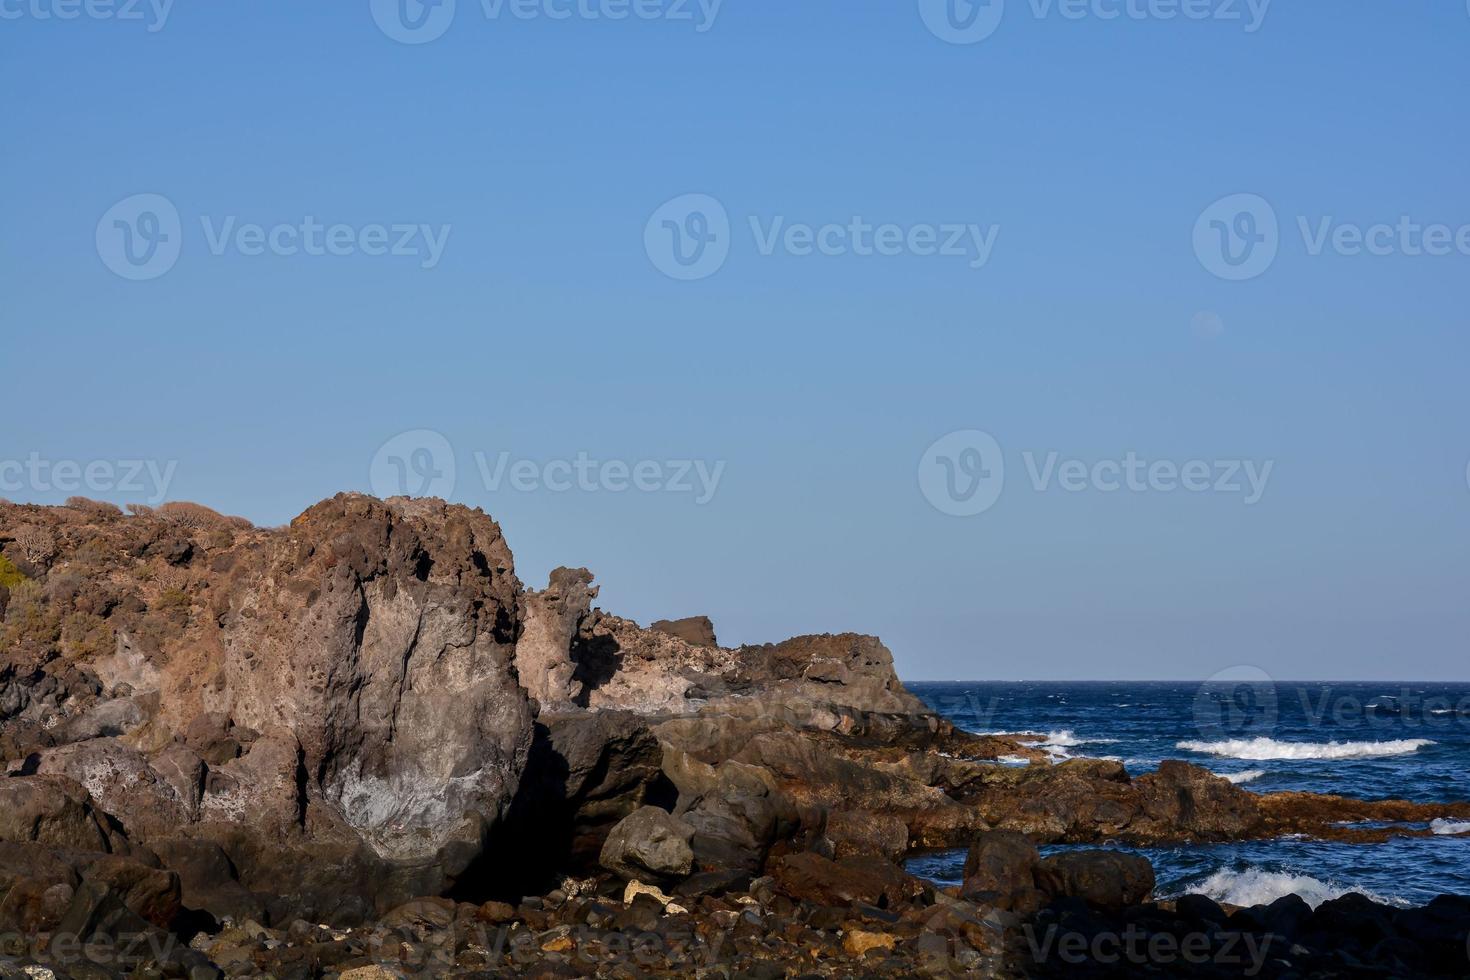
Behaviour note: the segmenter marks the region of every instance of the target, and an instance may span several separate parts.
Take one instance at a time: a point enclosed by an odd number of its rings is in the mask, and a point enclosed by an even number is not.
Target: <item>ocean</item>
[[[1077,683],[985,682],[915,683],[906,686],[960,728],[977,733],[1036,733],[1046,737],[1042,747],[1056,760],[1077,757],[1118,758],[1134,776],[1153,770],[1164,759],[1181,759],[1207,768],[1257,793],[1297,790],[1361,798],[1443,802],[1470,800],[1470,684],[1275,682],[1258,671],[1244,670],[1208,684],[1116,682]],[[1153,861],[1162,899],[1195,892],[1234,905],[1256,905],[1295,892],[1314,905],[1352,891],[1402,907],[1421,904],[1439,894],[1470,894],[1470,836],[1470,825],[1444,820],[1432,824],[1434,837],[1398,837],[1374,846],[1296,839],[1199,846],[1134,849]],[[961,881],[964,849],[918,854],[908,861],[911,872],[947,886]],[[1044,855],[1066,848],[1043,847]]]

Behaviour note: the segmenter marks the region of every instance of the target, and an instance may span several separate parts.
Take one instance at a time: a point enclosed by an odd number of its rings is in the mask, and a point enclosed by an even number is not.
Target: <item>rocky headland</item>
[[[611,976],[1118,975],[1240,976],[1466,975],[1470,900],[1446,897],[1423,909],[1395,910],[1354,895],[1311,909],[1298,898],[1251,909],[1223,908],[1199,896],[1157,903],[1148,861],[1100,846],[1267,839],[1291,834],[1372,843],[1390,831],[1366,823],[1470,817],[1470,804],[1423,805],[1296,794],[1256,795],[1182,761],[1134,778],[1116,761],[1052,761],[1029,739],[960,732],[904,689],[880,640],[849,634],[800,637],[762,646],[722,647],[703,616],[641,625],[598,609],[592,573],[559,568],[542,590],[523,585],[501,528],[485,513],[436,501],[342,495],[312,507],[283,529],[262,529],[191,503],[125,512],[83,499],[64,507],[0,506],[0,976],[175,977]],[[970,847],[963,888],[939,889],[903,871],[906,854],[937,847]],[[1099,845],[1041,858],[1037,844]]]

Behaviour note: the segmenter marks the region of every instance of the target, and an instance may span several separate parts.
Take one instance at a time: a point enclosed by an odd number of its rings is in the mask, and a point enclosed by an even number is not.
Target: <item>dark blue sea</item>
[[[1052,758],[1090,757],[1120,759],[1134,776],[1155,769],[1163,759],[1180,759],[1204,766],[1257,793],[1298,790],[1362,798],[1444,802],[1470,800],[1470,684],[1274,682],[1258,671],[1246,669],[1205,684],[1117,682],[1079,683],[914,683],[908,688],[963,729],[978,733],[1036,733]],[[1162,898],[1194,892],[1234,905],[1253,905],[1295,892],[1314,905],[1352,890],[1399,906],[1421,904],[1442,893],[1470,894],[1470,824],[1439,819],[1430,838],[1397,837],[1385,844],[1359,845],[1291,839],[1235,844],[1138,850],[1154,862]],[[965,855],[962,850],[915,856],[909,869],[942,884],[959,883]]]

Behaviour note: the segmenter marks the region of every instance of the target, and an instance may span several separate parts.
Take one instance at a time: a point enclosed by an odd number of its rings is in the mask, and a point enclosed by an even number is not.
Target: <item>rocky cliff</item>
[[[534,811],[537,836],[566,856],[595,856],[609,827],[669,784],[653,722],[726,703],[777,705],[833,727],[840,723],[830,706],[877,711],[925,711],[899,686],[888,651],[869,637],[824,637],[732,650],[637,625],[590,607],[597,593],[586,570],[558,569],[544,591],[522,586],[500,527],[484,513],[435,501],[343,495],[310,508],[287,527],[265,531],[193,504],[128,514],[83,500],[64,508],[0,506],[0,545],[7,577],[0,683],[0,754],[17,787],[34,778],[59,779],[135,846],[179,857],[185,879],[200,879],[196,897],[224,911],[294,912],[352,922],[412,897],[464,888],[502,891],[487,846],[517,850],[508,831]],[[195,865],[229,866],[235,881],[207,884]]]
[[[285,528],[263,530],[192,503],[123,512],[85,499],[58,508],[0,505],[0,938],[143,935],[168,942],[146,965],[168,975],[397,976],[421,953],[416,972],[630,976],[627,956],[588,964],[572,958],[628,935],[655,935],[663,945],[634,974],[681,975],[715,968],[774,976],[773,964],[828,976],[1032,971],[1016,959],[1014,930],[1026,922],[1132,923],[1140,906],[1171,936],[1192,921],[1148,904],[1154,880],[1146,863],[1104,852],[1039,859],[1035,844],[1238,840],[1296,834],[1370,841],[1432,816],[1470,818],[1470,804],[1426,806],[1290,794],[1259,798],[1199,768],[1175,762],[1135,779],[1117,762],[1077,759],[1055,766],[1029,739],[959,732],[905,690],[881,641],[854,634],[807,636],[770,644],[723,648],[702,616],[645,627],[594,607],[598,589],[589,570],[557,568],[543,590],[523,586],[500,527],[483,512],[433,501],[342,495],[312,507]],[[1283,909],[1301,942],[1281,956],[1327,956],[1364,920],[1423,944],[1417,960],[1396,947],[1375,960],[1390,969],[1444,965],[1470,911],[1450,901],[1418,917],[1347,906],[1313,918]],[[964,889],[939,890],[906,874],[898,863],[915,848],[974,845]],[[528,960],[485,939],[489,927],[531,942]],[[702,952],[697,963],[672,941],[687,927]],[[59,952],[42,941],[30,959],[56,965]],[[1187,914],[1223,920],[1224,911],[1196,905]],[[1026,768],[996,765],[1001,755],[1032,760]],[[1239,928],[1276,926],[1264,911]]]

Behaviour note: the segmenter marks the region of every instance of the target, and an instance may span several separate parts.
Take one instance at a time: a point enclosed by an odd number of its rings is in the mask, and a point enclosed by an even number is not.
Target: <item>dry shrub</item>
[[[230,529],[247,530],[253,528],[253,524],[245,518],[227,516],[201,504],[180,501],[162,504],[157,510],[157,515],[174,525],[193,530]]]
[[[69,508],[77,510],[100,517],[122,517],[122,509],[108,502],[94,500],[80,496],[74,496],[67,499],[65,506]]]
[[[16,529],[13,539],[27,561],[36,564],[44,564],[55,556],[57,547],[55,536],[48,529],[33,525],[22,525]]]

